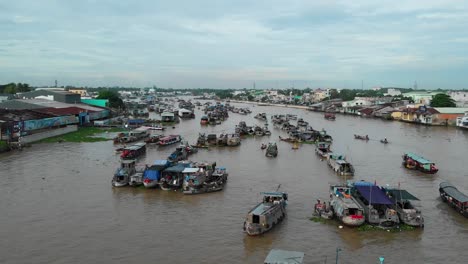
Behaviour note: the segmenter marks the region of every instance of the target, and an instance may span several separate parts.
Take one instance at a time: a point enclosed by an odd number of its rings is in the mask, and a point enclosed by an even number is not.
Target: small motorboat
[[[326,202],[323,202],[323,204],[319,198],[314,206],[314,213],[317,214],[315,215],[324,219],[332,219],[334,214],[333,213],[331,206],[328,206],[327,208]]]
[[[364,140],[368,141],[369,139],[368,135],[363,136],[354,134],[354,137],[355,139]]]
[[[262,151],[263,150],[267,148],[267,145],[266,144],[262,144],[261,147]]]
[[[379,141],[384,144],[388,144],[389,142],[386,138]]]

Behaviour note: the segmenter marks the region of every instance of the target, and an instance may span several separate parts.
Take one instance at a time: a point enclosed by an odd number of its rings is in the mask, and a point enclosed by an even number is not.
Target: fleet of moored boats
[[[321,160],[326,160],[330,168],[344,179],[343,183],[330,185],[328,202],[319,199],[314,206],[314,213],[319,217],[326,219],[336,219],[346,226],[355,227],[365,223],[384,228],[397,227],[401,224],[417,227],[424,227],[424,217],[416,204],[419,199],[404,189],[379,186],[375,183],[349,180],[355,173],[354,167],[343,154],[332,152],[331,147],[333,140],[324,130],[318,131],[309,126],[309,123],[294,115],[271,115],[274,127],[288,132],[289,138],[278,137],[280,140],[294,144],[293,148],[302,143],[315,143],[315,151]],[[232,134],[206,134],[200,133],[196,143],[191,145],[184,141],[166,160],[155,160],[153,164],[138,169],[136,160],[146,152],[146,144],[170,145],[183,141],[179,135],[164,136],[160,135],[150,135],[143,128],[120,134],[114,139],[114,143],[126,143],[144,139],[146,143],[137,143],[128,147],[117,148],[121,155],[121,162],[112,179],[112,186],[117,187],[142,185],[147,188],[159,188],[163,190],[179,190],[186,195],[214,192],[223,190],[228,178],[227,170],[223,167],[217,167],[216,162],[193,162],[187,160],[188,156],[197,152],[197,148],[206,148],[212,146],[239,146],[243,135],[265,136],[271,134],[266,123],[264,127],[256,126],[247,126],[245,122],[240,122]],[[259,235],[271,229],[285,218],[288,194],[277,190],[262,193],[262,201],[250,210],[245,217],[244,230],[248,235]],[[442,182],[439,189],[440,198],[468,218],[468,197],[448,182]],[[217,104],[205,107],[205,114],[199,123],[215,125],[229,117],[227,111],[240,114],[249,114],[250,110]],[[403,154],[403,164],[405,168],[432,174],[439,172],[434,163],[416,154],[408,152]],[[261,145],[266,157],[278,157],[278,148],[276,142]],[[267,113],[258,113],[255,118],[267,122]],[[324,119],[335,120],[335,114],[325,112]],[[369,136],[354,135],[355,139],[369,141]],[[386,138],[379,141],[385,144],[389,143]],[[296,125],[291,124],[290,120],[297,120]]]

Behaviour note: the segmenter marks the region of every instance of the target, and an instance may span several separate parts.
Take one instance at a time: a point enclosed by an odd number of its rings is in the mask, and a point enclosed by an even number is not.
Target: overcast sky
[[[412,87],[416,80],[419,88],[468,88],[468,1],[442,0],[392,1],[382,0],[310,0],[306,1],[244,0],[225,1],[217,0],[162,1],[150,0],[15,0],[0,2],[0,83],[25,82],[34,85],[53,85],[55,79],[62,85],[99,86],[151,86],[181,88],[209,87],[214,88],[251,88],[255,80],[257,88],[312,87],[360,88],[363,79],[365,88],[376,86]]]

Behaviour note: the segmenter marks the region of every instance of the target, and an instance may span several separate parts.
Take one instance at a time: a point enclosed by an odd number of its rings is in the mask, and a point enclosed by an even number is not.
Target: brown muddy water
[[[229,180],[224,192],[184,197],[181,193],[137,188],[111,188],[111,178],[119,163],[112,142],[36,144],[20,152],[11,152],[0,156],[0,205],[0,263],[261,263],[272,248],[305,252],[305,263],[334,263],[336,248],[341,248],[339,263],[378,263],[378,256],[385,256],[385,263],[467,263],[468,221],[445,204],[438,197],[438,184],[446,179],[468,194],[468,132],[447,127],[430,127],[347,116],[338,116],[336,121],[326,121],[321,114],[290,108],[250,106],[254,113],[246,116],[231,113],[229,119],[221,125],[204,127],[199,125],[200,109],[195,120],[182,120],[175,129],[169,128],[165,133],[180,133],[191,143],[195,142],[199,132],[232,132],[239,121],[244,120],[250,125],[264,123],[252,118],[257,112],[267,112],[269,121],[271,114],[288,113],[296,114],[308,121],[315,129],[325,128],[334,138],[332,150],[346,154],[356,169],[356,180],[376,181],[380,185],[394,185],[398,184],[420,198],[426,224],[423,230],[392,233],[381,231],[360,231],[346,227],[340,230],[337,222],[316,223],[309,220],[316,198],[328,198],[328,184],[341,181],[315,154],[313,145],[303,145],[296,151],[288,143],[278,142],[278,135],[286,136],[285,132],[271,127],[271,137],[254,137],[243,139],[241,147],[202,149],[190,159],[198,161],[215,161],[229,170]],[[250,237],[244,234],[242,228],[245,215],[261,198],[258,192],[275,190],[278,184],[289,194],[288,216],[281,224],[262,236]],[[401,166],[401,156],[404,151],[414,151],[435,162],[440,170],[436,175],[427,175],[406,170]],[[163,148],[149,146],[141,164],[164,158],[174,150],[174,145]],[[273,159],[265,157],[259,145],[277,140],[279,148],[279,156]],[[371,139],[368,143],[353,139],[353,134],[368,134]],[[387,137],[391,144],[383,145],[377,140]]]

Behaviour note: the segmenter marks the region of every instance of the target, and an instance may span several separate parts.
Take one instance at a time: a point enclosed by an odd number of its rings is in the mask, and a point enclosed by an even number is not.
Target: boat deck
[[[252,214],[257,215],[261,215],[263,214],[271,208],[272,208],[273,204],[274,203],[262,203],[258,205],[251,211]]]

